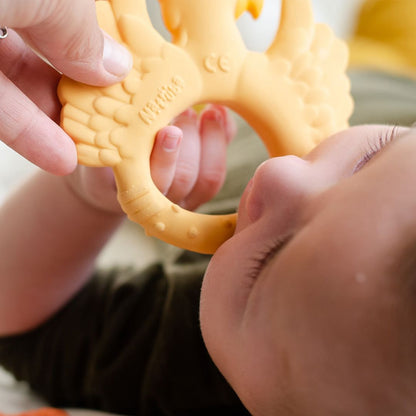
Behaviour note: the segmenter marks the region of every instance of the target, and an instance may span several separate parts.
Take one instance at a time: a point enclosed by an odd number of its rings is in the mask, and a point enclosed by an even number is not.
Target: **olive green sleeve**
[[[186,275],[181,278],[167,277],[161,266],[155,265],[140,273],[131,269],[111,271],[95,275],[78,295],[57,314],[35,330],[18,336],[0,339],[0,363],[20,380],[24,380],[52,406],[89,408],[128,415],[242,415],[247,414],[236,396],[211,361],[203,343],[199,328],[198,311],[201,275]]]

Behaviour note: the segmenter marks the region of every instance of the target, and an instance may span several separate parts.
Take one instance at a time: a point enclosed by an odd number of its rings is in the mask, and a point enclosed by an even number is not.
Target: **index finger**
[[[61,175],[68,174],[75,169],[77,162],[76,148],[70,137],[29,99],[8,79],[0,71],[0,140],[39,167],[51,173]]]

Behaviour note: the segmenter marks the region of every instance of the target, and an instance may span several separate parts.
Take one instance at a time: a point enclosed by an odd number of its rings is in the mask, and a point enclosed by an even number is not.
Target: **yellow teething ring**
[[[97,2],[97,14],[101,27],[117,40],[127,46],[134,56],[134,68],[123,82],[111,87],[101,88],[84,85],[63,77],[57,90],[62,104],[62,126],[76,142],[79,162],[89,166],[111,166],[115,174],[120,204],[130,219],[142,225],[148,234],[180,247],[203,253],[212,253],[235,232],[236,215],[214,216],[189,212],[172,203],[155,187],[150,174],[150,157],[156,133],[184,110],[196,104],[210,102],[222,103],[237,112],[258,132],[271,156],[290,154],[304,155],[327,136],[346,127],[352,110],[349,82],[345,74],[348,54],[346,44],[335,37],[327,26],[314,23],[310,0],[283,0],[280,27],[272,44],[265,53],[248,51],[233,20],[246,9],[256,16],[262,8],[262,0],[159,0],[165,23],[172,35],[172,42],[165,41],[152,26],[147,12],[145,0],[111,0]]]

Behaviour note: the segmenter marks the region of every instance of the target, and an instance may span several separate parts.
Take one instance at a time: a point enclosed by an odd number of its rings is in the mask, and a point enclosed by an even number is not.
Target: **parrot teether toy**
[[[212,253],[235,232],[236,214],[215,216],[189,212],[169,201],[154,185],[150,172],[150,157],[156,133],[184,110],[196,104],[214,102],[228,106],[244,118],[260,136],[271,157],[287,154],[304,155],[329,135],[347,127],[352,108],[349,81],[345,73],[348,57],[347,47],[326,25],[314,23],[310,0],[282,0],[280,26],[270,47],[263,54],[247,50],[234,20],[247,10],[256,18],[262,10],[262,0],[159,0],[165,24],[172,36],[172,42],[165,41],[154,28],[148,15],[145,0],[110,0],[96,2],[98,20],[102,28],[131,51],[134,58],[134,67],[124,81],[110,87],[94,87],[78,83],[65,77],[61,80],[58,91],[63,108],[61,125],[76,142],[79,163],[90,166],[111,166],[115,174],[119,202],[130,219],[142,225],[148,234],[177,246],[202,253]]]

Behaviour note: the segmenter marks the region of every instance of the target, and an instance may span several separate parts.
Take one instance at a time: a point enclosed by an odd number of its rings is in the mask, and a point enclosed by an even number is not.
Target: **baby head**
[[[288,156],[268,160],[258,168],[241,199],[236,234],[219,249],[211,261],[204,280],[201,301],[201,322],[204,339],[214,361],[251,413],[255,415],[369,415],[416,414],[416,353],[414,275],[416,224],[416,194],[414,190],[416,175],[416,130],[380,126],[361,126],[344,131],[322,143],[304,159]]]

